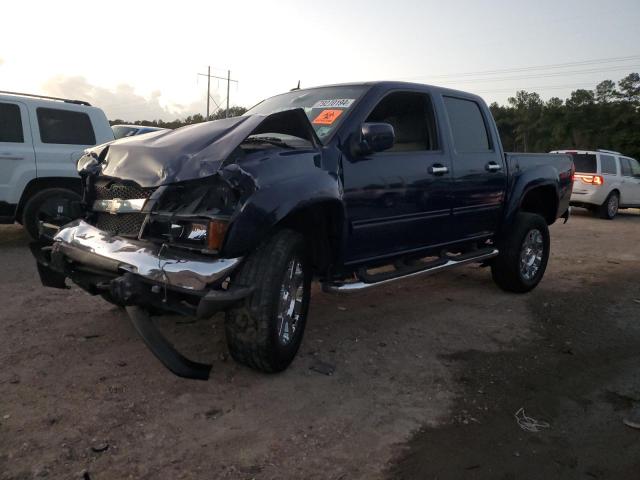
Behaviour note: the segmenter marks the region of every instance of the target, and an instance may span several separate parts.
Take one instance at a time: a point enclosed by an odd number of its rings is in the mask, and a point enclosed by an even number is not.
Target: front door
[[[446,240],[447,224],[450,214],[449,194],[450,162],[448,156],[443,153],[436,131],[433,108],[429,95],[417,92],[401,91],[387,94],[376,106],[364,121],[390,123],[394,128],[396,140],[394,147],[386,151],[359,157],[344,155],[342,164],[343,172],[344,196],[350,224],[350,233],[347,248],[346,263],[355,263],[419,250],[425,247],[441,243]],[[429,173],[431,166],[436,166],[435,172]]]

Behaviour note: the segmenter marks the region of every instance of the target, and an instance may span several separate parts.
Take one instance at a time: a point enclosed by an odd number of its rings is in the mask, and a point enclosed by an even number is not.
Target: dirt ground
[[[0,229],[0,480],[41,478],[64,479],[360,479],[399,478],[403,479],[640,478],[640,432],[624,425],[621,418],[640,403],[640,212],[627,210],[612,222],[593,218],[578,209],[569,223],[552,226],[552,256],[543,283],[529,295],[504,294],[492,283],[488,269],[472,266],[426,278],[400,282],[365,293],[335,297],[315,290],[303,347],[291,367],[282,374],[265,376],[228,360],[221,315],[198,323],[186,318],[162,318],[162,327],[177,345],[195,359],[214,363],[209,382],[179,379],[171,374],[150,354],[122,311],[75,288],[65,291],[41,288],[22,230],[12,225]],[[522,407],[528,416],[549,424],[536,433],[522,430],[513,414]],[[336,368],[332,376],[319,373],[311,367],[328,364]]]

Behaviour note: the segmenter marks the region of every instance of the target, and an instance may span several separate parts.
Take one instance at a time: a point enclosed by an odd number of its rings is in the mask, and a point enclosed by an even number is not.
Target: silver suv
[[[583,150],[558,150],[550,153],[562,153],[571,155],[574,159],[575,169],[575,178],[571,200],[571,205],[587,208],[603,218],[608,219],[613,219],[621,208],[640,208],[640,164],[634,159],[617,152],[606,150],[589,151]]]

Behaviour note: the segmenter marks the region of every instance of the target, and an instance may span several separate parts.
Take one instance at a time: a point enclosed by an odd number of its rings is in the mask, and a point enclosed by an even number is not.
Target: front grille
[[[130,236],[137,237],[139,234],[145,220],[146,214],[140,213],[133,213],[113,214],[100,212],[95,214],[95,226],[99,229],[115,235]]]
[[[155,190],[155,188],[143,188],[133,184],[111,182],[98,184],[95,185],[95,198],[98,200],[125,199],[134,199],[149,198]]]
[[[146,215],[142,213],[123,213],[113,214],[105,212],[95,212],[93,224],[98,228],[115,235],[136,237],[140,234]],[[95,200],[107,200],[120,199],[124,200],[137,199],[146,199],[150,198],[156,188],[143,188],[133,183],[128,183],[113,181],[103,181],[96,182],[95,189]]]

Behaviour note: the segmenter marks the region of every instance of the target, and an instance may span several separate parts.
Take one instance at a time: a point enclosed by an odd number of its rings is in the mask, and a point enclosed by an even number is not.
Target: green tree
[[[542,116],[543,102],[539,94],[522,91],[517,91],[515,97],[510,97],[508,100],[509,105],[514,109],[516,123],[515,128],[515,135],[516,145],[520,144],[524,152],[530,151],[535,142],[536,135],[541,125],[540,121]]]
[[[618,94],[616,88],[616,84],[611,80],[604,80],[597,85],[595,91],[595,100],[599,103],[607,103],[617,98]]]
[[[238,106],[233,106],[229,108],[229,113],[228,117],[234,117],[243,115],[247,110],[246,108]],[[227,117],[226,113],[226,109],[218,109],[214,114],[210,116],[210,120],[215,120],[222,119]]]
[[[619,81],[618,84],[620,91],[620,97],[625,100],[632,103],[637,104],[640,102],[640,75],[637,73],[631,73]]]

